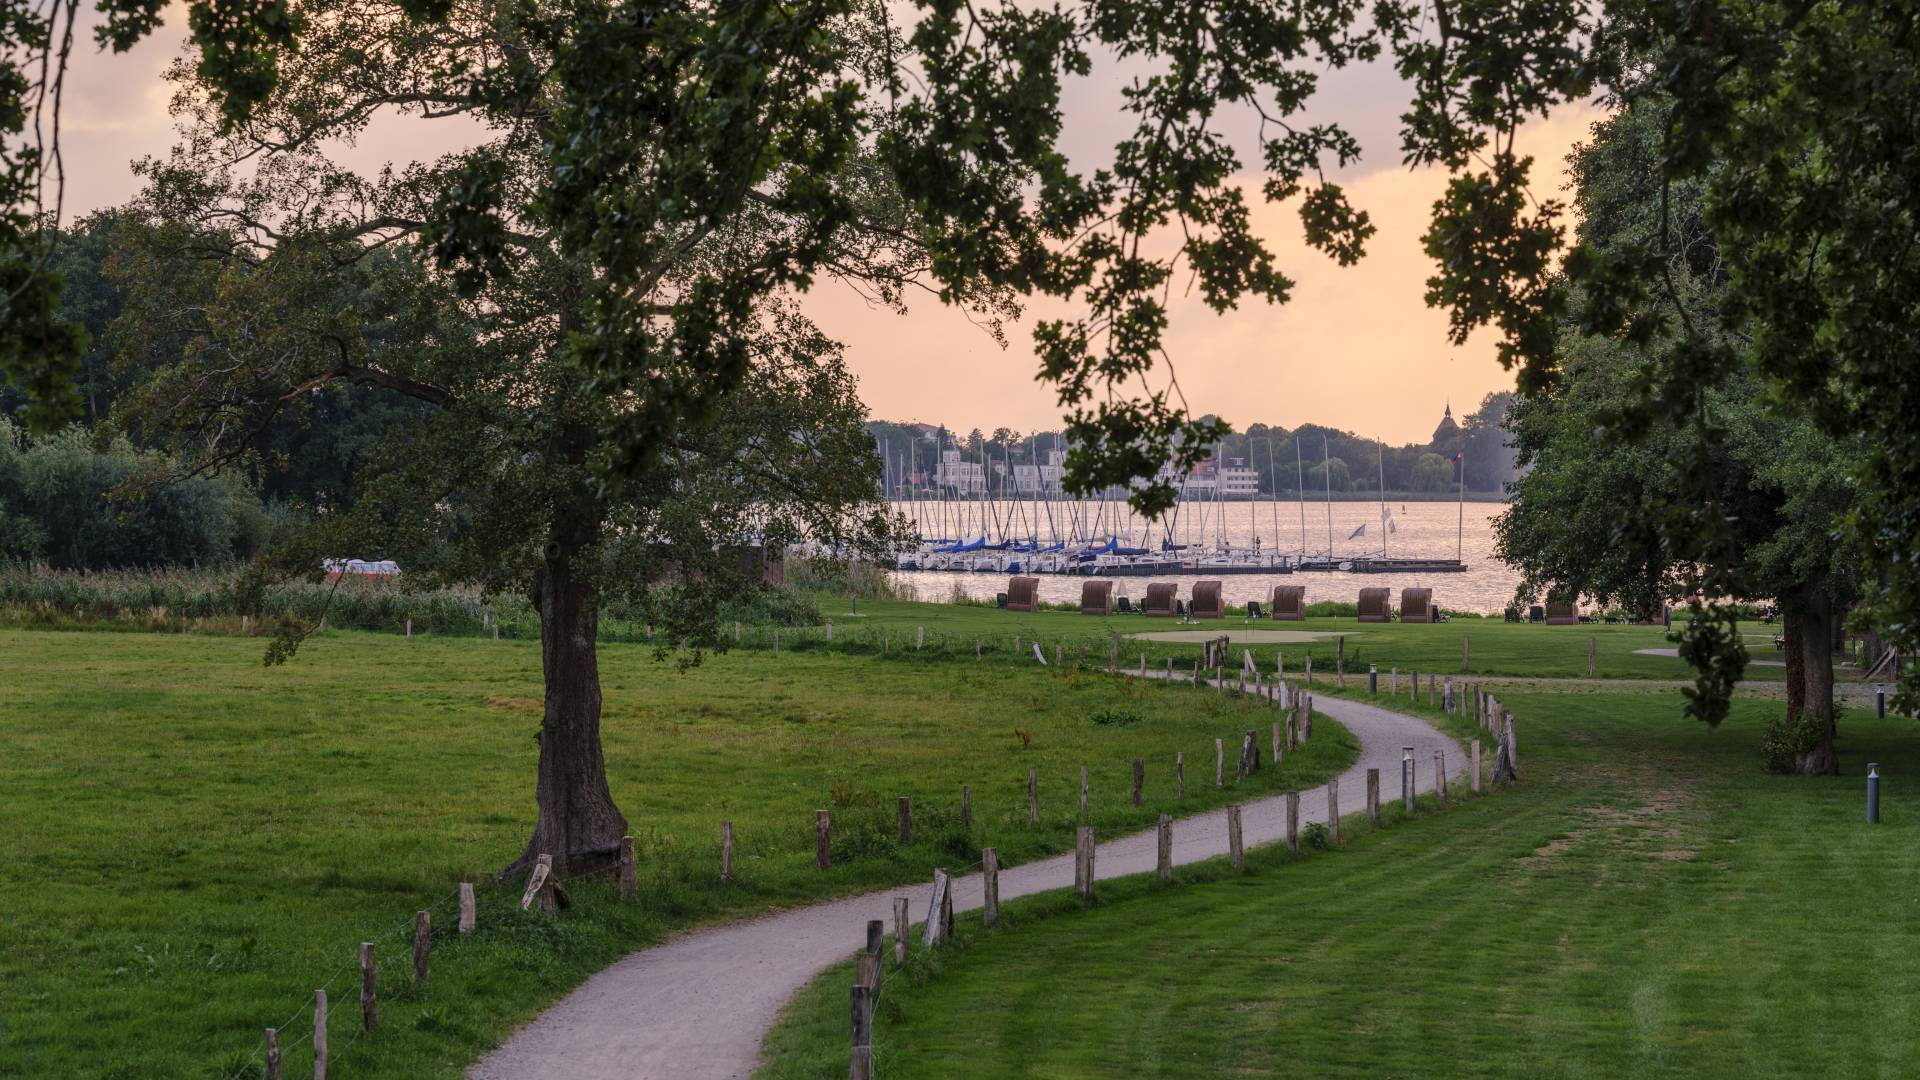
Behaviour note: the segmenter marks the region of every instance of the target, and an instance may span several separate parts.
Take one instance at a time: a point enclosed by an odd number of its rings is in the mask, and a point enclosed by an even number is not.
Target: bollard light
[[[1377,665],[1369,664],[1369,694],[1377,694]]]
[[[1884,719],[1885,715],[1885,692],[1884,687],[1880,684],[1875,684],[1874,689],[1876,713],[1877,718]]]
[[[1879,776],[1877,770],[1877,763],[1869,763],[1867,781],[1867,823],[1879,823]]]

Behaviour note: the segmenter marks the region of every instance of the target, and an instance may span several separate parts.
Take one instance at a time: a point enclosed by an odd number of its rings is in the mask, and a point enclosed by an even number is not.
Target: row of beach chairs
[[[1221,619],[1226,613],[1221,581],[1209,579],[1194,582],[1189,600],[1180,600],[1176,583],[1148,583],[1144,600],[1137,609],[1123,596],[1116,601],[1113,580],[1091,579],[1083,582],[1080,613],[1099,616],[1138,613],[1151,617],[1185,617],[1195,619]],[[1305,586],[1296,585],[1274,585],[1267,611],[1258,600],[1248,601],[1249,616],[1296,622],[1305,618]],[[1440,621],[1429,587],[1402,589],[1399,616],[1401,622],[1428,623]],[[1372,587],[1359,590],[1359,622],[1388,622],[1394,618],[1390,588]],[[1038,608],[1039,579],[1034,577],[1012,577],[1002,605],[1009,611],[1033,612]]]

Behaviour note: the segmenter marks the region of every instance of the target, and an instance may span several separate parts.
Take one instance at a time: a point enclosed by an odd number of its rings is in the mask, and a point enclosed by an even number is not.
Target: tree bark
[[[541,853],[554,855],[554,872],[562,876],[592,871],[616,861],[622,837],[628,833],[627,821],[613,802],[606,776],[600,733],[602,698],[597,663],[598,593],[581,567],[597,538],[598,520],[590,502],[577,513],[561,515],[551,531],[542,566],[536,573],[532,598],[540,618],[545,695],[536,794],[538,812],[534,832],[525,852],[502,875],[511,876],[529,868]]]
[[[1819,738],[1813,749],[1796,755],[1791,771],[1797,775],[1825,775],[1839,772],[1835,743],[1835,715],[1833,705],[1834,668],[1831,644],[1835,619],[1832,602],[1820,582],[1814,582],[1794,597],[1783,624],[1788,666],[1788,722],[1809,721],[1816,726]]]

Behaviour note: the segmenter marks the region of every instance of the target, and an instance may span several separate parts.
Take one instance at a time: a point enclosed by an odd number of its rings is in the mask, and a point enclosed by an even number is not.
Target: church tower
[[[1461,429],[1452,416],[1450,402],[1448,401],[1441,421],[1434,432],[1430,445],[1437,448],[1454,449],[1460,438]]]

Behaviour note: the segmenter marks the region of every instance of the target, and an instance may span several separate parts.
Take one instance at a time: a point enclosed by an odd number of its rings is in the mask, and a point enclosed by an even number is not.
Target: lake
[[[1361,587],[1382,586],[1393,589],[1396,607],[1402,587],[1430,587],[1438,604],[1451,609],[1496,614],[1511,602],[1520,574],[1494,558],[1492,522],[1506,507],[1495,503],[1409,502],[1389,504],[1395,529],[1387,537],[1386,554],[1393,557],[1455,558],[1457,548],[1468,569],[1462,573],[1360,574],[1320,571],[1282,575],[1226,575],[1221,578],[1229,603],[1268,599],[1275,584],[1305,585],[1307,601],[1355,601]],[[1260,501],[1182,506],[1172,540],[1181,543],[1217,545],[1222,536],[1236,551],[1252,547],[1257,537],[1261,551],[1273,550],[1276,534],[1281,552],[1296,553],[1304,546],[1310,555],[1327,550],[1330,514],[1333,552],[1342,558],[1380,554],[1380,510],[1377,502],[1325,502]],[[1007,586],[1004,574],[896,571],[895,581],[911,586],[922,600],[942,600],[957,587],[973,598],[990,599]],[[1104,535],[1118,531],[1123,541],[1156,548],[1167,534],[1163,525],[1147,530],[1136,516],[1116,521],[1110,506],[1103,519],[1095,508],[1084,508],[1082,534]],[[1060,575],[1040,575],[1040,598],[1053,602],[1078,601],[1083,578]],[[1185,583],[1207,575],[1197,574],[1158,578],[1118,578],[1117,594],[1140,599],[1150,580],[1173,580]],[[917,510],[929,534],[952,534],[954,508],[949,507],[945,530],[923,502]],[[1044,541],[1050,534],[1044,505],[1039,508],[1039,535]],[[1052,515],[1061,525],[1072,511],[1056,503]],[[1029,507],[1015,510],[1024,534]],[[916,509],[905,502],[895,507],[912,518]],[[1367,534],[1349,541],[1348,537],[1364,523]],[[967,534],[978,535],[977,510]]]

